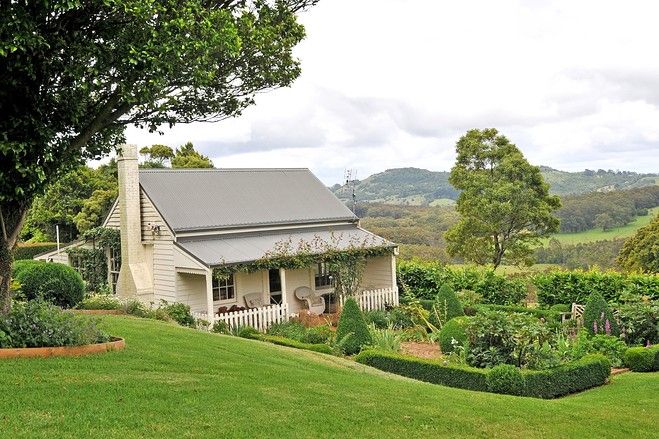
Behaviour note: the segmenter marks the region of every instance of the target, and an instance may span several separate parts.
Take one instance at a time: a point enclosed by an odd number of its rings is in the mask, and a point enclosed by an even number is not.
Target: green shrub
[[[476,308],[478,312],[483,312],[489,310],[520,313],[531,315],[549,322],[559,323],[561,320],[560,312],[552,310],[535,308],[530,308],[522,306],[502,305],[478,305]]]
[[[402,335],[391,327],[380,329],[371,324],[369,327],[372,340],[371,347],[383,351],[399,352],[401,347]]]
[[[541,398],[554,398],[604,384],[610,375],[610,364],[603,355],[590,355],[574,362],[550,369],[539,371],[520,370],[511,366],[498,366],[492,369],[485,369],[444,364],[436,361],[367,349],[356,356],[356,361],[382,370],[422,381],[458,388],[483,391],[497,391]]]
[[[70,308],[75,306],[84,299],[85,287],[82,279],[78,273],[70,267],[59,263],[50,263],[39,261],[24,261],[14,269],[13,276],[20,284],[20,292],[25,299],[30,300],[41,298],[63,308]]]
[[[386,329],[389,325],[389,316],[387,311],[381,310],[373,310],[364,312],[364,318],[367,324],[373,324],[376,328],[381,329]]]
[[[627,349],[624,355],[624,364],[631,370],[637,372],[644,372],[659,371],[659,346],[652,346],[650,347],[634,347]]]
[[[495,393],[515,395],[523,395],[525,391],[525,380],[521,370],[517,367],[504,364],[493,367],[487,374],[486,381],[488,391]]]
[[[252,339],[256,339],[260,337],[261,333],[256,329],[250,326],[246,325],[244,326],[238,326],[231,329],[232,335],[243,338]]]
[[[574,271],[557,271],[536,274],[532,281],[537,290],[538,302],[546,306],[576,303],[584,304],[590,295],[594,293],[600,294],[606,301],[615,302],[625,293],[634,293],[659,300],[659,276],[655,275],[633,274],[625,274],[613,271],[600,271],[596,270],[586,271]]]
[[[609,377],[611,368],[608,360],[603,355],[592,354],[570,363],[549,369],[537,371],[528,371],[524,372],[525,386],[524,395],[548,399],[562,396],[584,390],[604,384]]]
[[[571,305],[567,304],[553,304],[549,309],[558,313],[562,313],[571,312]]]
[[[87,295],[77,306],[78,309],[92,310],[119,310],[124,308],[124,304],[117,296],[106,294],[94,294],[90,295]]]
[[[402,307],[398,306],[393,308],[388,311],[389,324],[395,329],[399,329],[402,330],[410,328],[414,326],[414,323],[411,317]]]
[[[322,325],[317,327],[307,328],[300,342],[307,344],[320,344],[327,343],[333,335],[332,331],[328,325]]]
[[[278,336],[299,341],[302,341],[306,333],[306,329],[302,323],[298,321],[294,320],[286,321],[272,324],[267,330],[266,333],[269,335]]]
[[[382,352],[374,350],[365,350],[355,357],[355,361],[392,373],[426,382],[471,390],[483,391],[487,390],[486,378],[487,370],[465,366],[445,365],[437,361],[408,356],[387,352]]]
[[[621,328],[621,336],[628,345],[640,345],[655,344],[659,343],[659,300],[653,300],[646,296],[642,296],[635,294],[627,294],[622,296],[620,302],[615,307]]]
[[[365,321],[362,313],[357,303],[354,298],[350,297],[345,302],[339,320],[337,327],[336,336],[337,341],[342,345],[343,350],[346,355],[352,355],[358,353],[363,347],[372,343],[371,335]]]
[[[191,313],[191,309],[189,305],[182,303],[175,303],[169,304],[165,301],[161,301],[160,309],[162,309],[168,316],[179,324],[183,326],[190,327],[195,327],[195,320]]]
[[[444,284],[439,290],[434,300],[433,306],[430,315],[430,322],[434,325],[439,328],[451,319],[455,317],[464,316],[464,309],[453,289],[448,284]]]
[[[14,302],[11,311],[8,315],[0,317],[0,347],[4,348],[11,347],[19,348],[32,347],[45,347],[74,346],[105,342],[110,340],[110,336],[98,328],[95,321],[87,317],[64,311],[56,306],[41,300],[34,300],[27,302]]]
[[[450,320],[444,325],[440,331],[439,337],[439,341],[441,352],[447,354],[453,352],[456,346],[466,346],[467,342],[467,336],[465,332],[465,329],[470,319],[469,317],[464,316],[460,317],[457,317]]]
[[[216,321],[213,325],[211,329],[211,332],[215,333],[224,334],[230,334],[230,329],[226,322],[224,321]]]
[[[328,345],[323,343],[303,343],[296,340],[290,339],[284,337],[268,335],[260,335],[257,339],[264,341],[283,346],[286,346],[294,348],[308,350],[328,354],[333,354],[332,348]]]
[[[616,336],[597,335],[592,337],[590,341],[591,347],[589,354],[593,354],[596,353],[604,355],[609,361],[613,367],[619,367],[623,365],[625,352],[628,348],[626,344]]]
[[[585,306],[583,315],[584,327],[588,330],[591,335],[602,334],[619,336],[619,328],[607,303],[600,293],[596,293],[591,294]]]
[[[40,242],[36,243],[23,243],[19,244],[14,248],[13,253],[13,258],[15,261],[22,260],[32,260],[34,256],[54,250],[57,248],[57,243],[53,242]]]

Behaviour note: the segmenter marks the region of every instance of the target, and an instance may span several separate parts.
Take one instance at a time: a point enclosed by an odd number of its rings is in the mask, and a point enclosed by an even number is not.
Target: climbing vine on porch
[[[361,240],[351,239],[343,245],[341,238],[333,235],[328,241],[316,235],[311,241],[300,240],[294,243],[292,238],[278,242],[272,251],[267,253],[261,258],[253,262],[223,265],[213,268],[213,277],[219,280],[227,279],[231,275],[238,272],[253,272],[271,269],[284,269],[289,270],[307,268],[319,263],[326,263],[334,278],[335,289],[338,294],[346,296],[354,294],[358,286],[366,264],[366,259],[381,256],[393,254],[393,246],[385,245],[375,236]]]
[[[91,248],[80,246],[72,248],[66,251],[70,256],[74,265],[85,282],[88,291],[100,291],[107,285],[108,273],[108,263],[106,254],[106,250],[110,249],[114,254],[118,264],[120,264],[120,232],[116,229],[101,227],[97,227],[84,232],[80,237],[84,242],[93,244]]]

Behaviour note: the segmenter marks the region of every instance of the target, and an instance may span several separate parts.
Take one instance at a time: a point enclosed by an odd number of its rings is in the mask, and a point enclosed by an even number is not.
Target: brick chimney
[[[145,247],[142,243],[139,175],[137,151],[137,146],[125,144],[120,147],[120,153],[117,160],[118,164],[119,205],[120,217],[121,256],[121,266],[117,286],[117,294],[121,296],[136,296],[145,301],[153,300],[153,291],[151,271],[146,262],[146,252]]]

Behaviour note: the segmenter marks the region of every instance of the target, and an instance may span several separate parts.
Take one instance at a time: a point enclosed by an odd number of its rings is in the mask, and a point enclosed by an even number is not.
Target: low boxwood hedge
[[[505,368],[496,367],[491,369],[483,369],[464,366],[446,365],[436,361],[372,350],[367,350],[355,357],[358,362],[389,372],[426,382],[471,390],[485,391],[543,398],[554,398],[604,384],[610,373],[610,363],[603,355],[595,354],[586,356],[577,361],[554,368],[540,371],[521,370],[517,373]]]
[[[508,312],[515,312],[533,315],[539,319],[541,318],[549,322],[561,322],[561,312],[556,310],[547,309],[531,308],[520,306],[494,305],[477,305],[477,310],[492,310]]]
[[[444,365],[436,361],[387,352],[372,350],[366,350],[357,355],[355,361],[389,372],[426,382],[471,390],[483,391],[487,390],[486,378],[487,370],[466,366]]]
[[[333,354],[332,348],[326,344],[319,344],[305,343],[284,337],[268,335],[262,335],[257,338],[260,340],[272,343],[278,345],[307,350],[328,354]]]
[[[53,242],[41,242],[37,243],[21,243],[16,246],[13,251],[13,256],[14,260],[32,260],[34,256],[54,250],[57,248],[57,243]],[[61,245],[64,246],[65,244]]]
[[[631,370],[637,372],[646,372],[659,371],[659,345],[656,345],[648,347],[634,347],[627,349],[624,355],[624,364]]]

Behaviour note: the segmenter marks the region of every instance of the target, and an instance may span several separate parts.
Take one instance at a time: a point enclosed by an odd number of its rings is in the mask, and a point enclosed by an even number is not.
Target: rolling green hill
[[[13,439],[64,438],[396,438],[565,438],[604,437],[647,438],[656,437],[659,373],[627,373],[612,377],[609,384],[556,400],[544,400],[463,390],[425,383],[378,371],[343,358],[280,347],[261,342],[207,333],[157,321],[119,316],[102,317],[102,325],[112,333],[126,338],[126,350],[75,358],[18,359],[0,361],[0,406],[2,410],[0,437]]]
[[[444,171],[432,171],[416,168],[396,168],[372,175],[363,180],[356,182],[355,187],[356,196],[358,201],[379,202],[390,204],[409,205],[444,205],[457,198],[458,193],[448,182],[449,173]],[[546,182],[550,184],[552,193],[559,195],[581,194],[594,191],[607,191],[640,187],[655,185],[659,185],[659,174],[642,174],[626,171],[607,171],[601,170],[595,171],[587,170],[580,172],[567,172],[541,166],[541,170]],[[346,200],[350,198],[350,191],[345,186],[335,185],[331,188],[339,198]]]

